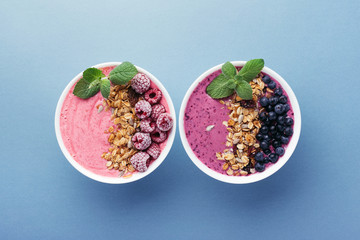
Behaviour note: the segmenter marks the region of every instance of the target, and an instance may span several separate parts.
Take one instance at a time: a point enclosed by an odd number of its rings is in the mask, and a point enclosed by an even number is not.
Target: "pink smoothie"
[[[194,153],[198,158],[202,162],[211,169],[223,174],[227,175],[225,171],[222,168],[223,162],[216,159],[216,152],[221,152],[230,147],[226,147],[225,143],[228,132],[226,128],[222,123],[229,119],[229,110],[224,106],[226,105],[220,103],[219,100],[213,99],[206,93],[206,88],[210,83],[214,79],[222,72],[218,70],[203,79],[194,90],[190,96],[185,109],[184,120],[184,126],[185,132],[188,142]],[[294,119],[292,108],[288,112],[288,116]],[[205,129],[211,125],[215,125],[212,130],[208,131]],[[275,79],[271,78],[273,80],[280,86],[280,85]],[[267,167],[273,164],[272,163],[268,163]],[[288,96],[284,90],[284,95]]]
[[[60,115],[60,130],[63,141],[66,148],[75,161],[85,168],[96,174],[104,176],[115,177],[119,176],[119,171],[115,170],[108,170],[105,165],[106,161],[101,158],[102,153],[107,151],[110,146],[108,142],[108,136],[110,135],[103,132],[113,125],[113,123],[110,118],[111,116],[111,111],[106,111],[104,110],[99,113],[96,106],[102,105],[103,98],[100,92],[94,96],[86,100],[78,98],[72,93],[75,86],[75,83],[67,94],[63,103]],[[101,69],[106,77],[115,66],[107,67]],[[169,108],[165,98],[163,97],[160,102],[166,109],[169,113]],[[161,151],[166,146],[166,141],[160,144]],[[155,83],[151,82],[151,88],[157,87]]]

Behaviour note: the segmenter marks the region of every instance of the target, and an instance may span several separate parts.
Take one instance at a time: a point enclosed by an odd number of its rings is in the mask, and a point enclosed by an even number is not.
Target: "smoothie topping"
[[[150,85],[150,78],[144,74],[142,73],[137,73],[133,79],[132,78],[131,85],[132,87],[137,93],[142,94],[144,93],[149,89]]]

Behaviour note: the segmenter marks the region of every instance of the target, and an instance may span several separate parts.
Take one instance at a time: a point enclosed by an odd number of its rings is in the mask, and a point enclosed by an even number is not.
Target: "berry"
[[[154,131],[156,127],[156,123],[154,122],[149,118],[141,120],[140,125],[141,132],[148,133],[150,133]]]
[[[285,125],[289,126],[293,125],[294,122],[292,118],[286,118],[285,121]]]
[[[141,172],[145,172],[147,169],[147,161],[148,161],[150,157],[149,154],[148,154],[144,152],[139,152],[132,156],[130,160],[130,161],[132,165],[137,171]]]
[[[260,129],[260,133],[265,134],[267,134],[269,129],[268,128],[267,126],[262,126]]]
[[[277,132],[274,136],[273,134],[273,138],[276,140],[281,140],[281,138],[282,134],[279,132]]]
[[[276,148],[281,146],[281,142],[277,141],[276,139],[272,144],[273,147]]]
[[[270,149],[266,149],[262,151],[264,151],[264,154],[268,155],[269,153],[270,155],[271,151]]]
[[[262,81],[266,84],[268,84],[271,80],[269,76],[268,75],[264,75],[262,79]]]
[[[269,105],[269,99],[267,97],[263,97],[260,99],[260,103],[262,107],[265,107]]]
[[[279,97],[279,102],[284,104],[287,103],[287,97],[284,95],[283,95]]]
[[[151,117],[153,120],[157,120],[157,119],[160,115],[161,114],[166,112],[166,111],[165,107],[161,104],[155,104],[157,105],[153,105],[152,108],[152,113]]]
[[[144,96],[146,101],[147,101],[152,105],[156,104],[157,103],[161,100],[162,96],[162,92],[158,89],[153,88],[153,89],[148,90],[145,94]]]
[[[263,172],[264,171],[266,167],[265,164],[263,164],[259,162],[258,161],[255,165],[255,170],[259,172]]]
[[[264,156],[262,152],[258,152],[257,154],[256,152],[254,159],[255,157],[255,160],[259,162],[263,162],[264,158]]]
[[[270,113],[269,111],[269,117],[268,117],[270,121],[275,120],[277,116],[275,112],[271,111]]]
[[[277,131],[281,133],[282,132],[285,130],[285,126],[280,124],[278,124],[277,127]]]
[[[262,112],[259,114],[259,118],[261,121],[265,121],[267,118],[267,113],[266,112]]]
[[[263,140],[263,134],[262,133],[259,133],[256,135],[256,139],[260,141]]]
[[[293,134],[293,129],[290,127],[286,127],[284,131],[284,135],[287,136],[292,136]]]
[[[285,151],[283,147],[278,147],[275,149],[275,153],[279,155],[280,156],[284,155]]]
[[[288,112],[290,109],[290,105],[286,103],[285,105],[284,103],[284,113]]]
[[[275,105],[278,103],[279,98],[275,96],[271,97],[270,97],[269,101],[270,105],[274,106]]]
[[[161,113],[156,122],[158,128],[162,131],[168,131],[172,128],[173,124],[173,120],[169,113]]]
[[[282,114],[284,110],[284,106],[282,104],[279,104],[275,105],[274,109],[275,113],[280,115],[281,114]]]
[[[256,105],[255,101],[251,100],[242,100],[239,102],[241,107],[248,108],[254,108]]]
[[[131,81],[131,86],[137,93],[142,94],[148,90],[150,86],[150,82],[151,82],[149,77],[142,73],[137,73]]]
[[[264,150],[269,148],[269,142],[267,141],[261,141],[260,144],[261,149],[263,149]]]
[[[273,109],[274,109],[272,105],[269,105],[266,107],[266,111],[269,112],[273,111]]]
[[[135,104],[135,110],[136,114],[140,119],[144,119],[150,116],[152,111],[152,107],[151,107],[150,103],[144,100],[141,100]]]
[[[264,135],[263,138],[264,141],[266,141],[270,142],[271,139],[270,139],[269,135]]]
[[[167,133],[162,131],[158,128],[156,128],[150,135],[152,140],[157,143],[161,143],[165,141],[167,138]]]
[[[271,121],[267,118],[268,119],[264,120],[262,125],[270,125],[271,123]]]
[[[268,87],[271,89],[275,89],[276,87],[276,83],[274,81],[270,81],[268,84]]]
[[[283,116],[278,116],[277,119],[277,123],[280,124],[284,124],[285,122],[285,117]]]
[[[136,132],[132,138],[132,141],[136,149],[140,150],[144,150],[148,148],[150,146],[151,142],[150,134],[149,133],[145,133],[137,132],[137,134]]]
[[[276,163],[279,157],[277,154],[273,153],[272,152],[269,156],[269,158],[270,162],[275,163]]]
[[[285,144],[289,143],[289,138],[284,136],[281,137],[281,141],[284,145]]]
[[[148,149],[147,148],[146,153],[148,153],[154,160],[158,158],[161,152],[159,145],[156,143],[152,143]]]
[[[268,157],[265,157],[263,162],[265,163],[269,163],[270,161]]]
[[[274,125],[270,126],[269,130],[271,134],[275,134],[277,132],[276,127],[277,126]]]
[[[280,96],[284,93],[283,92],[282,88],[277,88],[274,90],[274,94],[278,96]]]

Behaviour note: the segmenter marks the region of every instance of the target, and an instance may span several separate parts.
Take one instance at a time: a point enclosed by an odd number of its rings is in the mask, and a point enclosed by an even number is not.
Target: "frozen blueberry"
[[[286,103],[285,105],[284,103],[284,113],[288,112],[290,109],[290,105]]]
[[[276,128],[277,126],[277,131],[281,133],[285,130],[285,126],[280,124],[277,124]]]
[[[277,132],[274,136],[273,134],[273,138],[276,140],[281,140],[281,138],[282,134],[279,132]]]
[[[263,140],[263,134],[262,133],[258,133],[256,136],[256,139],[259,141]]]
[[[274,96],[272,97],[270,97],[269,101],[270,105],[274,106],[275,105],[277,104],[279,99],[277,98],[279,97]]]
[[[260,133],[267,134],[269,129],[268,130],[268,126],[262,126],[260,129]]]
[[[263,161],[265,163],[269,163],[270,161],[268,157],[265,157]]]
[[[266,111],[269,112],[273,111],[273,106],[271,105],[269,105],[266,107]]]
[[[275,163],[276,163],[279,157],[277,154],[273,153],[272,152],[269,156],[269,158],[270,162]]]
[[[259,152],[255,154],[255,157],[254,157],[257,162],[263,162],[264,160],[264,156],[262,152]]]
[[[293,129],[290,127],[286,127],[284,131],[284,135],[287,136],[292,136],[293,134]]]
[[[294,122],[292,118],[286,118],[285,121],[285,125],[289,126],[293,125]]]
[[[275,89],[276,87],[276,83],[274,81],[270,81],[268,84],[268,87],[271,89]]]
[[[266,166],[265,165],[265,164],[258,162],[255,164],[255,170],[259,172],[263,172],[264,171]]]
[[[285,122],[285,117],[283,116],[278,116],[277,119],[277,123],[280,124],[284,124]]]
[[[289,143],[289,138],[284,136],[281,137],[281,141],[284,145],[285,144]]]
[[[274,94],[278,96],[280,96],[284,93],[283,92],[282,88],[277,88],[274,90]]]
[[[268,117],[270,121],[275,120],[277,116],[275,112],[271,111],[271,113],[270,111]]]
[[[264,154],[268,155],[269,153],[270,155],[271,151],[270,149],[266,149],[262,151],[264,151]]]
[[[284,104],[287,103],[287,97],[284,95],[283,95],[279,97],[279,102]]]
[[[267,113],[266,112],[262,112],[259,114],[259,118],[261,121],[265,121],[267,118]]]
[[[262,125],[266,125],[267,126],[271,124],[271,122],[267,117],[266,120],[264,120]]]
[[[277,132],[276,127],[277,126],[273,125],[269,127],[269,131],[271,134],[275,134]]]
[[[265,106],[269,105],[269,99],[267,97],[263,97],[260,99],[260,103],[262,107],[267,107]]]
[[[263,138],[264,141],[268,141],[269,142],[271,140],[269,136],[270,135],[264,135]]]
[[[266,84],[268,84],[271,80],[269,76],[268,75],[264,75],[266,76],[263,76],[262,81]]]
[[[272,143],[272,145],[274,148],[281,147],[281,142],[280,142],[276,140]]]
[[[283,113],[284,112],[284,108],[283,104],[278,104],[276,105],[275,105],[274,109],[275,113],[279,115]]]
[[[283,147],[278,147],[275,149],[275,153],[279,155],[280,156],[284,155],[285,151]]]
[[[264,150],[269,148],[269,142],[267,141],[261,141],[260,144],[261,149],[263,149]]]

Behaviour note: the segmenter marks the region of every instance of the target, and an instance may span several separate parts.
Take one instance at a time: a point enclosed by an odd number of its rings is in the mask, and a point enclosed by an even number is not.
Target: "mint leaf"
[[[234,91],[234,88],[229,87],[229,83],[231,86],[231,79],[225,78],[227,77],[223,74],[221,74],[218,76],[207,86],[206,91],[209,96],[215,99],[217,99],[227,97],[231,95]]]
[[[110,81],[106,78],[105,78],[101,80],[100,90],[103,97],[107,99],[109,97],[110,91]]]
[[[251,100],[252,98],[252,90],[251,85],[247,82],[243,80],[241,80],[237,85],[235,89],[239,97],[240,97],[245,100]]]
[[[74,88],[73,93],[74,95],[79,97],[83,99],[86,99],[91,97],[98,93],[98,92],[100,88],[100,79],[90,81],[84,78],[81,78],[77,83]]]
[[[128,62],[124,62],[118,66],[111,71],[109,75],[109,78],[112,83],[119,85],[123,85],[130,81],[138,72],[136,68],[132,63]]]
[[[83,73],[83,78],[89,81],[99,80],[100,79],[105,76],[100,69],[94,68],[90,68],[86,69]]]
[[[262,59],[254,59],[247,62],[246,63],[243,68],[239,71],[238,76],[240,76],[242,81],[243,80],[249,82],[252,80],[260,73],[264,66],[264,60]]]
[[[222,69],[222,73],[229,78],[233,78],[236,74],[237,73],[236,69],[233,64],[228,61],[224,65],[223,63]]]

